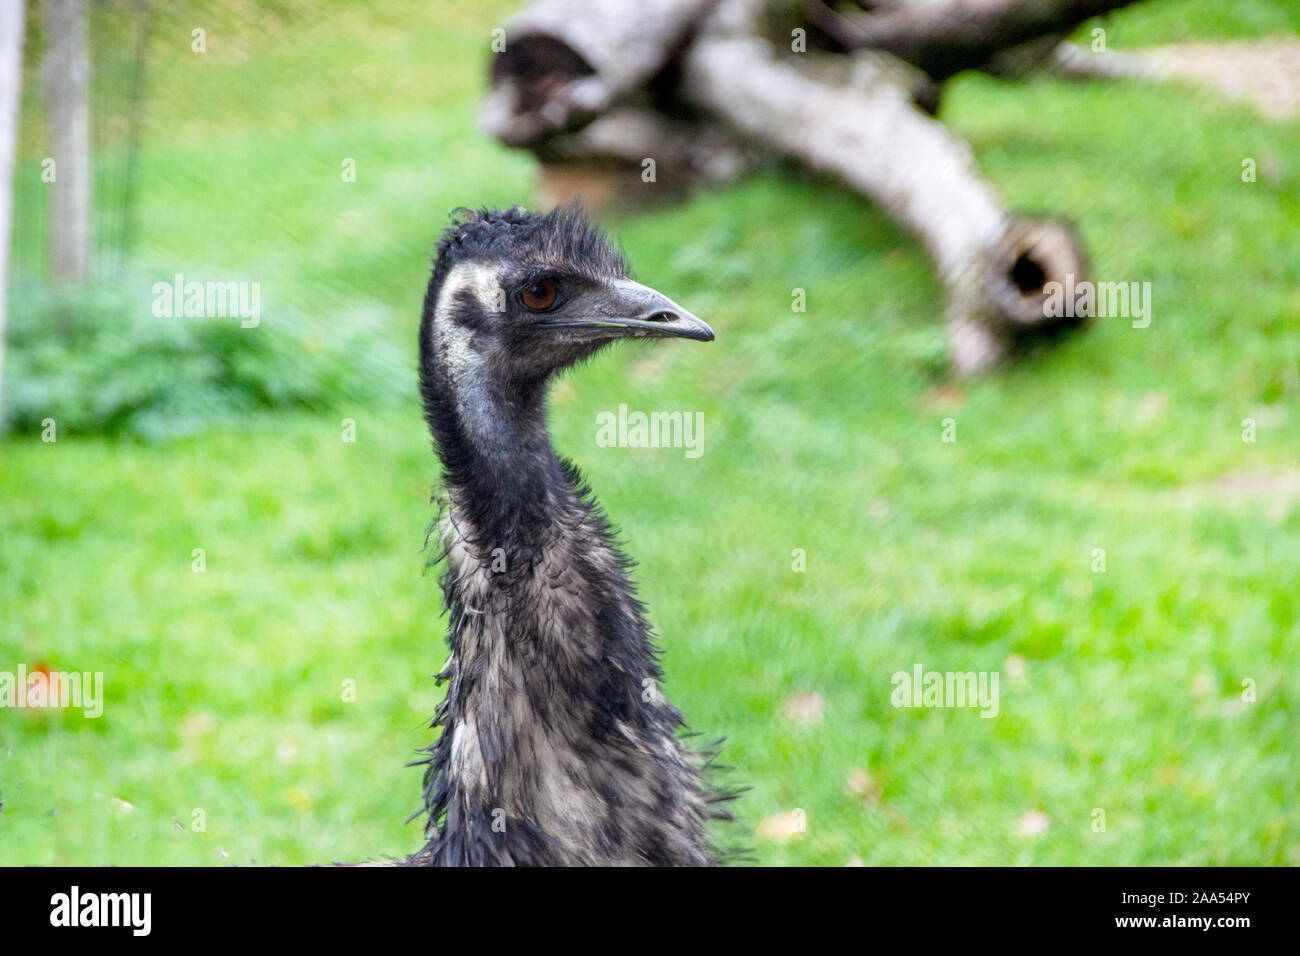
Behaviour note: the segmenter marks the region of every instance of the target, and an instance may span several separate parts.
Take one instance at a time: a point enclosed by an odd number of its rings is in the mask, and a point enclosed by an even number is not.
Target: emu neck
[[[524,651],[536,662],[607,670],[609,644],[619,644],[635,674],[654,672],[648,626],[626,570],[630,563],[617,547],[602,513],[588,497],[578,472],[555,453],[545,422],[544,385],[506,396],[486,387],[470,401],[458,398],[456,433],[439,442],[448,485],[445,533],[450,574],[445,585],[449,607],[482,619],[476,622],[508,651]],[[509,656],[492,647],[453,645],[453,653],[489,652],[480,663],[488,669],[505,665]],[[527,671],[521,679],[553,686],[557,675]]]
[[[476,525],[484,532],[507,536],[507,529],[495,527],[503,522],[518,518],[520,509],[531,512],[526,503],[542,494],[564,490],[559,465],[546,425],[545,384],[533,383],[509,387],[489,382],[475,383],[444,399],[449,403],[441,427],[435,424],[435,434],[453,504],[481,519]]]
[[[443,587],[449,613],[451,658],[440,677],[451,683],[435,723],[444,729],[431,758],[425,789],[431,824],[446,816],[426,851],[435,862],[598,863],[709,863],[703,832],[704,798],[695,773],[676,742],[681,716],[661,695],[650,632],[626,570],[629,564],[574,468],[556,456],[547,433],[541,396],[533,409],[504,396],[494,407],[478,408],[460,395],[453,407],[438,407],[436,395],[428,410],[445,468],[449,496],[442,531],[447,558]]]

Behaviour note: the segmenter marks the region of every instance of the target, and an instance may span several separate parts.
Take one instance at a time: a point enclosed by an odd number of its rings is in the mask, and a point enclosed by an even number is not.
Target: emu
[[[449,620],[450,657],[437,679],[449,689],[431,724],[442,731],[425,758],[426,846],[405,861],[411,865],[708,865],[719,861],[705,828],[710,819],[729,819],[723,804],[733,796],[704,782],[710,753],[693,752],[682,743],[683,717],[661,694],[657,649],[630,577],[631,563],[575,466],[555,453],[546,424],[546,392],[555,375],[619,339],[680,338],[709,342],[715,336],[706,324],[656,291],[630,280],[627,261],[574,207],[541,216],[515,206],[508,210],[457,211],[438,244],[419,334],[419,373],[424,411],[442,464],[444,496],[437,526],[445,568],[441,582]]]

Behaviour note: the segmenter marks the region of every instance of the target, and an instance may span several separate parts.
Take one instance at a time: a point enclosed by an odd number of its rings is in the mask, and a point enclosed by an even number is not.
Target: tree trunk
[[[2,401],[8,283],[8,273],[13,204],[14,169],[22,74],[22,52],[25,12],[24,0],[0,0],[0,399]]]
[[[91,152],[88,96],[89,92],[90,64],[87,48],[85,0],[43,0],[42,10],[48,45],[42,69],[42,78],[47,105],[52,156],[55,162],[53,182],[48,185],[51,190],[50,225],[52,278],[61,284],[84,282],[87,275],[90,237],[91,185]]]

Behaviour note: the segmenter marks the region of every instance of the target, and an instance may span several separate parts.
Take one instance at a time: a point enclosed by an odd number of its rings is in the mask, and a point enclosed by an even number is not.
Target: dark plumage
[[[462,212],[440,240],[420,330],[420,383],[425,412],[443,468],[445,499],[439,525],[451,657],[439,676],[450,688],[432,723],[442,734],[429,751],[425,781],[428,844],[407,862],[426,865],[705,865],[716,861],[705,831],[707,820],[727,816],[720,804],[731,795],[709,789],[701,779],[702,758],[681,745],[682,716],[658,691],[662,677],[648,623],[629,576],[632,565],[575,467],[554,452],[546,426],[545,391],[552,376],[618,338],[682,337],[708,341],[709,327],[660,294],[629,280],[626,260],[572,208],[540,216],[516,207],[507,211]]]

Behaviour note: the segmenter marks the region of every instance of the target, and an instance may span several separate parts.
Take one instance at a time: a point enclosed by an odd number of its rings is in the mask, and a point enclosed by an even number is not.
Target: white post
[[[87,47],[85,0],[43,0],[42,12],[48,44],[42,68],[42,79],[47,105],[52,156],[55,161],[55,180],[51,185],[50,229],[52,277],[56,284],[79,283],[86,279],[90,238],[91,182],[91,153],[88,97],[89,93],[90,63]]]
[[[22,73],[22,54],[25,14],[24,0],[0,0],[0,397],[3,393],[3,377],[7,296],[7,285],[13,200],[14,168]]]

